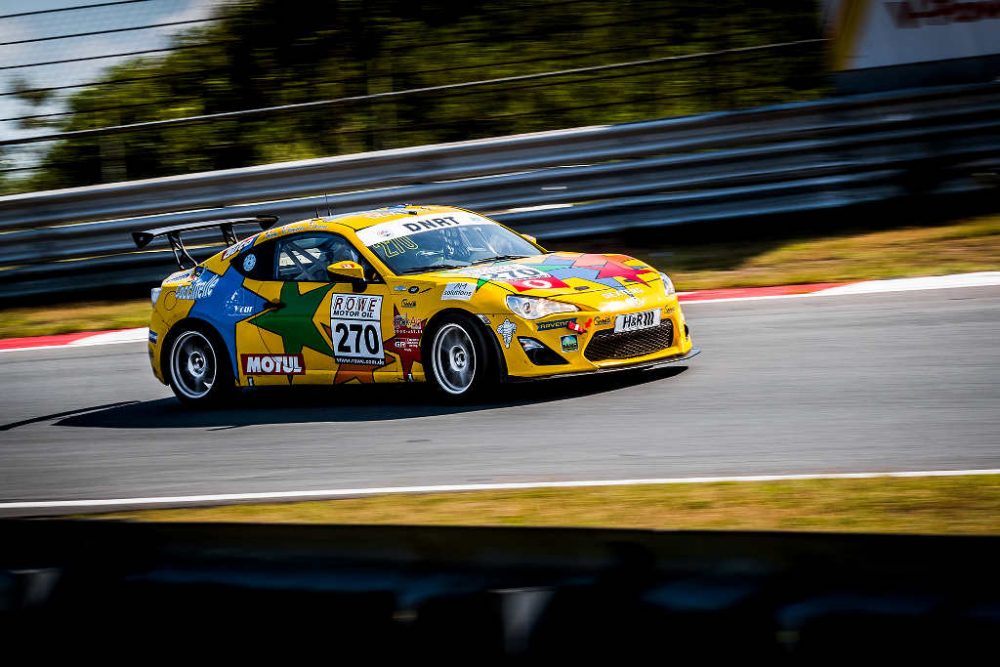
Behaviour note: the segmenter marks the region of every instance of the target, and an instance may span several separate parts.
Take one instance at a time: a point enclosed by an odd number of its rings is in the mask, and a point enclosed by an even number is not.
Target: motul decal
[[[304,360],[302,354],[286,355],[263,355],[243,354],[241,358],[244,375],[297,375],[304,374]]]

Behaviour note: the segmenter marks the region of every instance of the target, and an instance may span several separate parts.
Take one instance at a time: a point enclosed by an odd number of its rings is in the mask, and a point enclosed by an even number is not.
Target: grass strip
[[[954,477],[840,479],[676,484],[389,495],[334,500],[139,511],[94,516],[143,521],[517,526],[603,527],[670,530],[685,529],[764,530],[941,534],[1000,534],[1000,474]]]
[[[830,282],[842,282],[962,273],[1000,269],[1000,215],[975,220],[930,227],[916,227],[877,231],[845,233],[814,238],[747,240],[733,243],[689,244],[650,250],[633,249],[633,253],[668,272],[680,290],[689,290]]]
[[[25,337],[91,331],[132,328],[148,326],[151,312],[151,304],[149,298],[114,302],[95,302],[56,304],[0,310],[0,338]]]

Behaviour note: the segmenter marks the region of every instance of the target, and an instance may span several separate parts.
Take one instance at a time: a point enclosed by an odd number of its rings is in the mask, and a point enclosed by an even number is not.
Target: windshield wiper
[[[442,263],[442,264],[414,267],[399,273],[399,275],[410,275],[416,273],[432,272],[433,271],[461,268],[468,266],[468,264],[448,263]]]
[[[530,257],[532,255],[500,255],[495,257],[483,259],[472,263],[471,265],[477,265],[490,262],[503,261],[519,259]]]

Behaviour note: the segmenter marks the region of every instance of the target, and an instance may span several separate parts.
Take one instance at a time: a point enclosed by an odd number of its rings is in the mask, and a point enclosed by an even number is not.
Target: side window
[[[345,238],[335,234],[313,234],[284,237],[277,240],[274,256],[274,278],[281,281],[291,281],[324,282],[328,281],[327,267],[333,263],[348,260],[360,263],[365,269],[370,281],[376,275],[369,264]]]
[[[274,241],[269,241],[257,245],[235,256],[232,261],[233,266],[242,274],[254,280],[272,280],[274,273],[273,261],[274,257]]]

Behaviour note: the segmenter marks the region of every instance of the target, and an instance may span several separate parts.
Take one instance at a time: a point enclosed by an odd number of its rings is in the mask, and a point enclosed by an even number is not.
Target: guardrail
[[[993,187],[971,176],[977,164],[1000,156],[1000,83],[855,96],[748,110],[383,151],[141,181],[0,197],[0,299],[43,293],[159,281],[172,264],[165,244],[138,253],[126,234],[132,229],[228,217],[274,214],[288,222],[328,211],[338,213],[401,202],[448,203],[487,212],[544,242],[632,229],[820,210],[928,196],[964,194]],[[190,237],[204,256],[216,250],[208,233]]]

